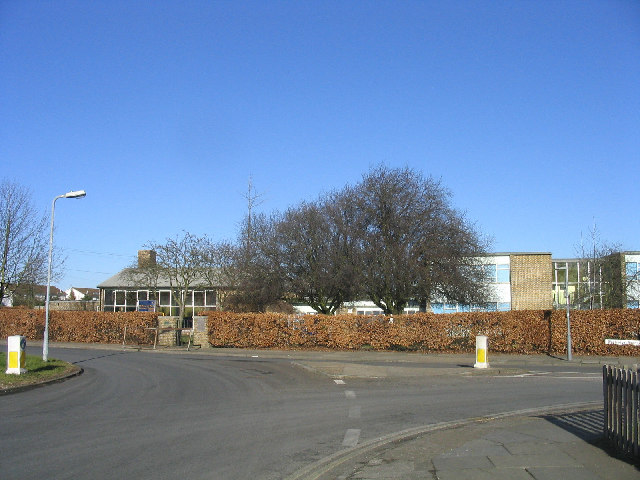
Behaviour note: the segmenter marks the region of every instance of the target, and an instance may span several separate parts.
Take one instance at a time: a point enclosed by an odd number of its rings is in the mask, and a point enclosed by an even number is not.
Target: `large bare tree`
[[[239,256],[243,281],[238,283],[238,295],[244,295],[246,305],[253,309],[263,309],[266,304],[280,298],[293,298],[305,302],[320,313],[331,314],[346,301],[367,297],[388,314],[401,314],[410,301],[420,301],[424,306],[435,296],[466,303],[482,303],[486,297],[485,271],[479,259],[486,249],[486,242],[464,215],[450,206],[450,194],[439,182],[410,169],[392,169],[377,167],[366,174],[361,182],[325,196],[314,202],[304,202],[282,214],[255,217],[251,225],[251,243],[243,235],[240,250],[251,255]]]
[[[283,216],[276,227],[276,241],[279,247],[277,252],[279,263],[286,281],[286,289],[298,299],[306,302],[319,313],[332,314],[346,301],[351,299],[356,293],[357,284],[353,253],[355,249],[354,240],[349,223],[350,206],[345,197],[335,194],[322,198],[316,203],[303,203],[298,207],[289,209]]]
[[[285,276],[280,259],[281,248],[276,239],[276,227],[280,221],[281,216],[276,213],[269,216],[262,214],[253,214],[245,219],[242,225],[238,242],[231,251],[230,259],[226,271],[232,291],[226,297],[226,307],[235,311],[256,311],[263,312],[276,307],[286,296],[285,284],[284,280]]]
[[[0,301],[12,295],[19,288],[45,283],[47,276],[48,245],[47,238],[47,217],[37,213],[33,205],[30,191],[26,188],[15,183],[4,180],[0,185]]]
[[[439,181],[408,168],[389,168],[380,166],[370,170],[351,192],[352,201],[357,207],[358,218],[353,227],[359,238],[359,268],[362,292],[387,314],[400,314],[412,299],[427,304],[435,295],[464,303],[483,303],[486,297],[483,267],[478,263],[478,256],[485,252],[487,243],[463,214],[450,205],[451,194]]]

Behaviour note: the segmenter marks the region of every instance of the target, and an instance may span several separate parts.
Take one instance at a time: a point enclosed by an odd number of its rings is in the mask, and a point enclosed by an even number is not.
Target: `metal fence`
[[[619,451],[636,458],[640,458],[640,430],[639,426],[640,404],[640,373],[638,365],[628,368],[605,365],[603,371],[604,417],[604,435],[607,441]]]

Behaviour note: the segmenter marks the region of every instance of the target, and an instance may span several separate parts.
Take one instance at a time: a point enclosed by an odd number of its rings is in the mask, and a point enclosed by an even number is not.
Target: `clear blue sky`
[[[493,251],[549,251],[556,257],[574,257],[581,236],[596,222],[603,240],[640,251],[640,1],[327,1],[65,1],[0,0],[0,177],[28,186],[39,209],[48,213],[54,196],[79,188],[88,191],[84,200],[59,200],[56,205],[56,243],[68,256],[66,273],[56,286],[93,287],[130,263],[146,242],[163,240],[184,230],[218,240],[234,238],[246,208],[245,196],[249,175],[262,198],[261,211],[279,210],[359,180],[372,165],[408,166],[440,179],[453,193],[453,204],[494,238]]]

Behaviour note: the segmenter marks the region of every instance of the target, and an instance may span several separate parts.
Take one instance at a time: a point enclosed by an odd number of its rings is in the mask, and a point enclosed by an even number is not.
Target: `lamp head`
[[[64,198],[81,198],[86,196],[86,192],[83,190],[79,190],[77,191],[72,191],[67,193],[62,196]]]

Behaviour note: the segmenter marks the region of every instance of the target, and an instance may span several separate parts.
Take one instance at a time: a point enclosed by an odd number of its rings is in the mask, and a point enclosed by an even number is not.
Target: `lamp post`
[[[72,191],[54,198],[52,202],[50,232],[49,252],[48,259],[48,264],[47,285],[45,301],[45,325],[43,347],[43,353],[42,357],[44,362],[48,362],[48,347],[49,313],[50,291],[52,264],[53,233],[54,229],[54,220],[55,204],[58,198],[81,198],[86,196],[86,193],[83,189],[78,191]]]

